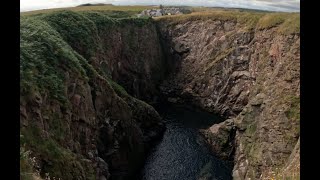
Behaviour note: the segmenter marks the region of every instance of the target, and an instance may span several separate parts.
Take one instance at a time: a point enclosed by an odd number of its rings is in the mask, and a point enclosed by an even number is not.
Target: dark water
[[[203,112],[192,110],[185,107],[181,107],[170,105],[165,106],[157,109],[166,122],[167,128],[161,141],[151,152],[147,159],[144,167],[140,175],[142,180],[199,180],[197,179],[206,180],[227,180],[231,179],[231,167],[226,165],[226,164],[211,154],[208,148],[198,130],[202,128],[206,128],[221,120],[217,116]]]

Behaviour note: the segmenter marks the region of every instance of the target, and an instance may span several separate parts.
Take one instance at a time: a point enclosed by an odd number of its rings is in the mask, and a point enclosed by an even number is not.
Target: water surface
[[[151,151],[142,170],[140,179],[147,180],[194,180],[198,179],[205,180],[232,180],[231,174],[232,168],[211,154],[208,148],[199,132],[199,129],[206,128],[215,123],[222,120],[218,116],[184,107],[171,105],[166,105],[156,109],[160,114],[166,123],[167,129],[164,134],[163,138]]]

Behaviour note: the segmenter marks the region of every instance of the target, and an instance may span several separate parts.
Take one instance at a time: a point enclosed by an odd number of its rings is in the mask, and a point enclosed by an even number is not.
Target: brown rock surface
[[[146,151],[165,129],[159,115],[151,106],[135,98],[140,98],[149,102],[157,101],[159,94],[158,85],[164,80],[159,89],[172,102],[193,104],[208,111],[217,113],[229,119],[202,131],[215,153],[226,160],[234,159],[233,179],[257,179],[269,176],[270,173],[282,168],[284,174],[299,169],[300,103],[300,34],[289,28],[293,23],[290,18],[296,14],[287,15],[282,24],[264,24],[261,18],[269,15],[225,12],[214,17],[205,13],[204,16],[190,15],[156,19],[156,26],[152,20],[134,19],[111,20],[98,13],[60,12],[37,18],[21,19],[21,67],[20,118],[22,141],[37,159],[42,173],[49,172],[54,176],[66,179],[109,179],[122,179],[130,177],[142,163]],[[73,19],[68,23],[64,23],[65,19]]]
[[[161,60],[160,47],[154,25],[148,19],[141,25],[123,20],[124,27],[118,24],[112,28],[98,29],[100,33],[97,33],[97,25],[84,16],[74,12],[59,12],[47,15],[43,19],[29,18],[22,19],[21,34],[21,42],[22,82],[27,82],[23,87],[20,94],[21,145],[31,152],[39,165],[38,171],[43,178],[47,172],[51,178],[74,179],[125,179],[133,176],[143,163],[146,153],[157,138],[161,137],[165,127],[159,115],[152,106],[129,95],[116,81],[123,85],[133,96],[140,97],[150,100],[156,93],[155,86],[161,75]],[[83,41],[92,40],[98,48],[92,47],[84,47]],[[94,29],[88,33],[84,33],[82,38],[75,38],[78,32],[86,32],[89,27]],[[66,27],[59,22],[74,18]],[[28,72],[41,74],[34,74],[27,79]],[[38,54],[32,54],[36,48]],[[35,39],[30,38],[30,31],[32,35]],[[48,78],[41,83],[42,78]],[[112,24],[112,20],[105,19]],[[92,26],[85,26],[87,22]],[[41,62],[34,63],[37,59]],[[51,86],[45,85],[52,82]],[[150,38],[149,42],[145,38]],[[33,55],[30,59],[29,54]]]
[[[180,97],[182,102],[193,104],[210,112],[214,112],[224,116],[234,122],[236,133],[234,141],[229,141],[232,126],[228,126],[225,122],[217,124],[206,130],[202,131],[213,150],[220,157],[227,159],[233,146],[235,148],[234,161],[235,165],[233,174],[235,179],[258,179],[273,170],[269,168],[279,169],[285,165],[299,138],[300,104],[300,37],[299,32],[293,32],[283,33],[282,29],[285,25],[271,26],[267,28],[260,28],[262,21],[258,21],[256,28],[250,29],[246,23],[240,23],[241,15],[236,19],[229,18],[228,14],[224,20],[219,20],[219,12],[217,16],[208,14],[202,16],[198,14],[179,18],[159,18],[157,23],[160,30],[162,39],[167,45],[167,57],[173,63],[174,67],[170,78],[161,85],[161,90],[169,97]],[[178,52],[173,48],[177,45],[189,47],[189,51],[182,54]]]

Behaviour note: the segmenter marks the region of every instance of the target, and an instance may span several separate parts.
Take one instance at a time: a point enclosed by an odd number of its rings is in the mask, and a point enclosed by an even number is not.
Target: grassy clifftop
[[[245,26],[249,30],[255,29],[260,30],[267,29],[278,26],[279,28],[278,32],[285,34],[295,33],[299,33],[300,29],[300,13],[278,13],[256,12],[242,12],[234,10],[215,10],[213,11],[195,12],[191,14],[184,15],[164,16],[155,18],[155,20],[160,22],[163,21],[170,22],[171,24],[184,23],[191,21],[195,21],[200,20],[202,21],[207,20],[211,20],[232,21],[237,23],[241,26]]]
[[[67,70],[79,78],[88,83],[87,64],[83,57],[73,50],[68,43],[65,42],[60,34],[45,21],[38,18],[28,17],[21,17],[20,40],[20,88],[21,106],[26,106],[27,102],[31,101],[37,97],[43,97],[47,96],[48,101],[57,102],[68,109],[70,108],[70,103],[65,93],[65,74]],[[49,117],[54,124],[49,132],[49,137],[45,138],[41,137],[41,129],[36,124],[37,120],[28,121],[28,127],[21,127],[21,146],[24,147],[26,152],[32,152],[34,157],[47,159],[53,163],[51,167],[42,167],[41,169],[52,176],[70,178],[75,175],[72,171],[74,164],[77,169],[83,168],[80,162],[75,155],[59,144],[59,136],[63,136],[66,126],[66,122],[56,117]],[[22,165],[20,171],[21,178],[26,179],[32,179],[32,171],[35,166],[30,164],[30,158],[25,157],[21,157],[20,161]],[[69,173],[62,173],[62,166]],[[87,173],[93,175],[92,169]],[[90,175],[86,175],[88,178]]]
[[[91,67],[87,62],[96,50],[101,47],[98,36],[99,30],[104,30],[113,26],[119,27],[123,25],[134,24],[141,27],[145,24],[150,23],[150,19],[142,18],[125,18],[115,19],[101,13],[95,12],[83,12],[59,11],[57,12],[49,13],[38,16],[21,16],[20,29],[20,47],[21,51],[20,58],[21,94],[27,94],[39,90],[39,91],[50,90],[51,97],[63,100],[64,98],[61,94],[63,90],[63,73],[56,69],[59,66],[65,66],[66,69],[73,69],[80,73],[83,77],[87,77],[85,68]],[[80,56],[79,52],[83,52]]]
[[[156,8],[152,6],[121,6],[105,5],[103,6],[95,5],[93,6],[82,6],[67,8],[46,9],[42,10],[38,10],[26,12],[22,12],[22,15],[30,15],[45,14],[58,11],[65,10],[69,10],[75,12],[93,11],[103,13],[108,15],[112,17],[126,17],[134,15],[146,9]]]
[[[149,121],[151,116],[156,116],[151,107],[129,95],[139,91],[142,96],[153,95],[148,89],[142,89],[154,83],[153,79],[161,79],[160,75],[163,68],[161,60],[161,51],[158,34],[152,21],[164,22],[164,28],[177,25],[175,30],[179,36],[188,28],[193,27],[194,33],[210,32],[211,24],[206,22],[217,20],[222,22],[226,27],[214,27],[218,29],[229,29],[228,26],[236,26],[236,30],[245,30],[258,32],[256,41],[260,39],[259,43],[266,43],[263,39],[269,39],[266,46],[271,47],[271,45],[283,41],[282,39],[272,41],[271,35],[274,31],[278,34],[299,34],[300,24],[298,13],[277,13],[226,11],[198,12],[186,15],[168,16],[157,18],[134,18],[133,15],[148,7],[112,7],[106,6],[100,7],[90,6],[72,8],[68,10],[59,9],[29,12],[21,14],[20,29],[20,79],[21,143],[22,147],[21,156],[21,173],[26,177],[32,169],[27,155],[31,149],[32,154],[43,161],[40,168],[45,172],[49,172],[51,176],[69,179],[73,177],[80,179],[95,179],[95,172],[87,158],[88,152],[98,133],[97,127],[102,124],[106,127],[103,136],[114,130],[120,136],[102,137],[108,140],[108,144],[104,144],[101,153],[111,161],[113,165],[119,163],[114,169],[125,167],[119,171],[125,171],[128,159],[120,154],[128,153],[129,145],[143,138],[141,132],[146,134],[155,129],[153,125],[147,125],[143,132],[137,129],[133,121],[143,122],[145,120]],[[222,43],[234,40],[229,32],[220,34],[218,45],[199,49],[206,57],[208,52],[215,52],[214,47],[219,53]],[[225,54],[216,54],[214,63],[210,64],[208,71],[212,71],[211,65],[215,66],[216,62],[236,55],[240,57],[239,51],[235,51],[229,42],[230,48],[225,49]],[[297,100],[293,99],[291,109],[285,114],[291,119],[299,119]],[[267,48],[257,48],[252,51],[256,56],[265,55],[259,59],[267,61]],[[193,35],[190,43],[198,42],[200,35]],[[206,24],[207,29],[198,32],[200,24]],[[246,38],[240,34],[237,40],[247,42]],[[211,35],[207,33],[202,36],[210,41]],[[121,152],[110,158],[109,152]],[[205,41],[201,39],[198,43],[189,47],[198,46]],[[103,124],[109,121],[115,121],[110,124]],[[122,88],[118,79],[124,84]],[[278,53],[276,46],[274,55]],[[133,153],[134,159],[139,157]],[[111,80],[117,78],[117,83]],[[127,87],[132,87],[131,93]],[[185,28],[180,28],[181,23]],[[111,126],[117,127],[112,130]],[[292,59],[290,55],[288,62]],[[131,163],[130,167],[136,165]],[[197,23],[188,23],[193,21]]]
[[[137,125],[132,124],[135,118],[140,117],[142,112],[144,118],[157,121],[156,112],[152,108],[132,97],[122,87],[112,80],[108,71],[109,66],[105,72],[102,68],[96,68],[91,64],[97,52],[102,51],[115,42],[103,43],[100,35],[120,27],[129,26],[138,28],[150,24],[151,20],[147,18],[111,18],[106,13],[90,12],[57,11],[43,14],[31,15],[21,15],[20,20],[20,107],[21,114],[20,123],[21,144],[20,173],[22,179],[32,179],[36,176],[33,172],[38,171],[43,178],[47,172],[50,177],[63,177],[63,179],[96,179],[97,168],[94,168],[94,163],[87,159],[88,153],[92,145],[87,142],[95,144],[99,129],[97,129],[98,119],[112,118],[123,121],[117,125],[127,127],[118,135],[111,136],[119,142],[126,141],[116,152],[128,151],[127,144],[142,140],[141,130],[137,130]],[[137,150],[129,150],[133,158],[139,158],[142,145],[137,144]],[[133,160],[124,159],[122,163],[127,163],[131,161],[128,166],[133,166]],[[104,103],[102,109],[95,102]],[[128,103],[135,103],[134,107],[129,106]],[[108,115],[100,113],[108,110]],[[139,118],[143,124],[145,119]],[[78,104],[74,105],[77,97]],[[105,147],[112,148],[113,144]],[[144,111],[150,112],[150,114],[144,113]],[[82,124],[76,121],[84,121]],[[128,135],[122,135],[124,131]],[[98,95],[102,100],[97,99]]]
[[[208,138],[215,153],[225,158],[224,153],[230,158],[235,148],[233,178],[238,179],[262,179],[270,172],[283,168],[288,161],[290,156],[294,157],[290,167],[299,167],[296,154],[292,153],[300,134],[300,91],[299,87],[300,81],[300,13],[239,12],[235,11],[224,11],[218,10],[194,13],[186,15],[168,16],[155,18],[168,47],[168,53],[171,48],[177,53],[182,53],[180,57],[171,56],[172,60],[179,62],[178,67],[170,81],[164,82],[163,87],[170,97],[179,96],[182,102],[184,97],[188,97],[188,101],[206,110],[220,113],[230,120],[208,129],[212,136]],[[234,135],[232,128],[236,128],[235,144],[228,149],[229,142],[223,141]],[[229,127],[230,134],[219,139]],[[297,170],[285,173],[297,174]],[[230,122],[234,119],[234,126]],[[217,133],[216,129],[222,130]],[[225,125],[226,128],[219,128]]]

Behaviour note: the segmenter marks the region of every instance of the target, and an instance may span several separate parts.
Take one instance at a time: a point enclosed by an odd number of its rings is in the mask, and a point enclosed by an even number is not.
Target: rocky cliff
[[[140,97],[151,101],[156,95],[155,87],[163,73],[160,69],[162,65],[161,50],[155,27],[150,19],[110,19],[102,13],[78,13],[66,11],[26,17],[21,16],[20,41],[20,124],[21,149],[20,166],[21,178],[26,179],[30,176],[36,176],[35,172],[42,177],[69,179],[125,179],[133,175],[143,163],[146,152],[154,141],[159,138],[165,127],[156,111],[148,104],[131,96]]]
[[[202,131],[215,154],[224,159],[234,162],[233,179],[267,179],[272,176],[285,177],[297,177],[299,173],[300,143],[299,139],[300,105],[300,54],[299,13],[265,13],[226,11],[202,12],[188,15],[160,17],[154,20],[147,18],[128,18],[114,19],[101,12],[78,12],[62,11],[52,13],[21,17],[20,40],[20,129],[21,145],[20,168],[21,176],[26,178],[33,171],[39,172],[41,177],[52,177],[66,179],[125,179],[131,177],[142,164],[146,153],[152,144],[163,132],[164,126],[158,113],[149,105],[139,99],[152,103],[164,97],[170,101],[178,103],[187,103],[224,116],[227,120]]]
[[[203,132],[215,153],[226,160],[234,160],[234,166],[233,175],[234,179],[262,179],[276,175],[280,177],[284,166],[292,153],[299,137],[300,105],[299,97],[300,91],[300,56],[299,13],[254,13],[223,11],[218,11],[211,13],[201,13],[182,16],[157,18],[157,23],[161,33],[161,39],[167,46],[165,52],[173,67],[171,77],[160,86],[170,101],[193,104],[208,111],[217,113],[229,120],[213,126]],[[300,171],[296,170],[293,174]]]

